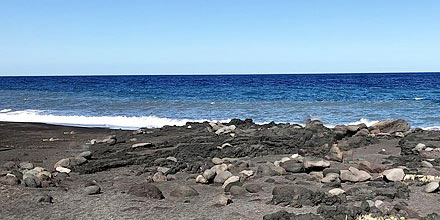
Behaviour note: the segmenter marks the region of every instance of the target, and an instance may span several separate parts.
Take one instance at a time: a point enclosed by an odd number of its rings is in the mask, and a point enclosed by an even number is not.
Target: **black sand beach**
[[[171,126],[155,129],[140,129],[136,131],[73,127],[31,123],[16,123],[0,122],[0,219],[267,219],[372,219],[385,216],[404,217],[408,219],[440,219],[439,193],[440,169],[440,131],[412,130],[404,120],[384,121],[370,127],[363,125],[324,127],[320,121],[308,121],[305,126],[286,124],[274,124],[258,125],[249,120],[232,120],[229,124],[199,123],[188,123],[182,127]]]

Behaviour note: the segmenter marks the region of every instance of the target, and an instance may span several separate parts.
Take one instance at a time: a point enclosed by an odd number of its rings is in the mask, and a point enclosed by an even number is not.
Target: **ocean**
[[[0,121],[29,122],[39,122],[55,124],[132,129],[143,127],[161,127],[165,125],[183,125],[189,121],[227,121],[233,118],[251,118],[258,123],[278,122],[303,124],[307,118],[320,119],[328,126],[363,122],[369,124],[386,119],[405,119],[414,127],[433,129],[440,129],[440,73],[358,73],[356,74],[291,74],[269,75],[194,75],[92,76],[46,76],[0,77]]]

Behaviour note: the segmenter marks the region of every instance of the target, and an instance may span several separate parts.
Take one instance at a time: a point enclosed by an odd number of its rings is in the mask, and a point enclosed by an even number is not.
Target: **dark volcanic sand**
[[[0,166],[10,161],[17,162],[30,162],[54,172],[53,166],[58,160],[74,156],[80,152],[88,150],[92,151],[94,157],[84,164],[74,167],[68,177],[57,180],[55,186],[40,188],[26,187],[22,184],[13,186],[0,183],[0,219],[263,219],[263,216],[282,210],[295,214],[316,213],[321,204],[313,206],[305,205],[300,208],[270,204],[272,199],[272,189],[277,186],[291,185],[326,191],[333,188],[326,186],[305,172],[273,176],[253,176],[243,184],[256,183],[263,187],[262,192],[232,197],[233,203],[226,206],[215,206],[216,196],[224,193],[220,184],[197,184],[193,178],[212,166],[211,157],[238,158],[248,164],[244,169],[256,171],[258,166],[268,161],[272,162],[295,153],[308,157],[322,158],[328,155],[329,147],[334,143],[339,143],[342,151],[351,151],[350,156],[346,156],[343,163],[332,161],[331,168],[346,169],[351,166],[357,167],[358,161],[367,161],[377,164],[384,164],[389,168],[398,166],[400,161],[410,160],[414,161],[405,172],[414,172],[420,174],[440,175],[438,158],[433,161],[434,168],[424,168],[420,166],[421,155],[409,153],[403,154],[401,149],[420,141],[429,142],[429,147],[436,148],[440,146],[440,132],[411,131],[406,133],[404,138],[395,136],[365,137],[359,138],[347,133],[342,136],[343,140],[335,134],[334,130],[312,125],[306,129],[291,125],[270,124],[261,126],[248,121],[232,121],[237,127],[232,138],[230,134],[215,134],[209,123],[196,123],[181,127],[166,127],[159,129],[144,129],[142,134],[135,134],[131,131],[61,126],[31,123],[16,123],[0,122]],[[405,182],[408,186],[409,198],[400,198],[388,199],[383,196],[373,196],[372,201],[380,199],[396,204],[400,203],[421,217],[434,213],[440,213],[440,197],[438,192],[428,193],[423,192],[424,184],[419,182]],[[165,199],[158,200],[135,196],[128,193],[129,188],[136,184],[146,184],[148,179],[154,174],[157,166],[170,167],[169,174],[175,175],[175,180],[154,183],[163,193]],[[352,200],[354,196],[348,192],[350,188],[359,188],[368,187],[368,182],[362,183],[342,183],[341,188],[347,191],[347,200],[341,204],[359,205],[364,199]],[[190,185],[200,194],[193,197],[174,197],[169,194],[180,185]],[[101,189],[101,193],[96,195],[84,195],[84,187],[94,181]],[[116,135],[117,141],[114,145],[105,143],[89,145],[91,139],[103,139],[110,135]],[[38,198],[45,193],[53,196],[53,203],[37,202]],[[132,144],[150,142],[153,146],[132,149]],[[174,156],[179,162],[161,161],[156,159]],[[385,183],[377,173],[371,173],[376,182]],[[216,148],[224,143],[229,143],[233,146],[222,150]],[[6,175],[9,169],[1,168],[2,175]],[[266,182],[271,177],[275,182]],[[55,141],[42,141],[51,138]],[[238,168],[231,173],[237,174]]]

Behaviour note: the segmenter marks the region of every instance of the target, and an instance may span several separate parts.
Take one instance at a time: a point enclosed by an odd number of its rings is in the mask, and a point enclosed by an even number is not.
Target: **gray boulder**
[[[171,196],[176,197],[191,197],[199,195],[199,194],[193,187],[185,185],[178,185],[170,194]]]

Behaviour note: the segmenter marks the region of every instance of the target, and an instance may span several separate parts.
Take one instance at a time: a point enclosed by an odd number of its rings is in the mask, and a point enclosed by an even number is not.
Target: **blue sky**
[[[0,5],[0,75],[109,74],[218,73],[273,72],[277,73],[300,72],[429,71],[440,71],[440,1],[387,0],[353,1],[324,0],[296,1],[292,0],[280,1],[236,0],[164,1],[58,0],[1,0]]]

